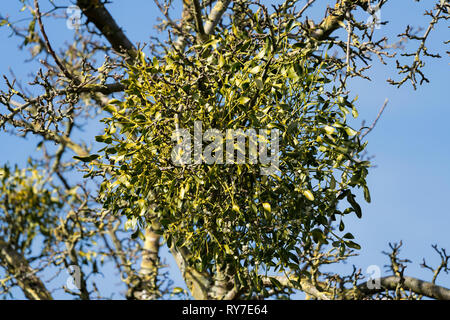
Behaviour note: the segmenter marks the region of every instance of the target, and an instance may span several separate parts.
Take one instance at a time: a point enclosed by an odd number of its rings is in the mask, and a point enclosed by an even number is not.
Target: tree
[[[350,276],[324,272],[322,267],[345,261],[361,248],[343,222],[347,214],[363,215],[354,190],[361,187],[366,201],[370,202],[370,193],[365,179],[372,166],[365,152],[366,138],[378,120],[357,130],[349,125],[348,117],[358,117],[358,107],[347,87],[348,78],[363,77],[373,56],[384,62],[395,57],[395,46],[374,38],[374,27],[383,21],[358,21],[360,11],[374,14],[388,1],[342,0],[327,8],[321,22],[304,18],[315,1],[287,1],[269,8],[258,2],[183,0],[182,19],[174,20],[170,12],[171,2],[154,1],[166,19],[157,27],[168,35],[166,42],[155,38],[147,47],[135,46],[118,26],[102,1],[79,0],[75,3],[85,19],[67,50],[57,53],[46,33],[43,18],[67,8],[50,3],[53,8],[43,14],[37,0],[31,6],[22,0],[32,19],[25,31],[3,16],[0,24],[11,29],[15,36],[23,38],[23,48],[31,47],[32,60],[44,56],[43,67],[33,81],[35,96],[5,76],[8,90],[1,92],[0,126],[14,135],[39,135],[42,157],[29,160],[29,168],[2,168],[0,202],[1,223],[0,254],[4,276],[2,287],[5,296],[17,285],[29,299],[52,299],[52,294],[40,277],[49,268],[74,270],[75,285],[64,285],[64,291],[81,299],[102,298],[96,277],[111,261],[126,285],[128,299],[154,299],[185,295],[181,288],[174,288],[159,254],[161,244],[169,248],[194,299],[236,299],[287,298],[300,290],[313,299],[393,299],[450,298],[450,290],[435,284],[439,273],[449,271],[447,251],[434,246],[442,261],[436,269],[422,263],[435,274],[429,283],[403,274],[407,260],[399,259],[400,244],[390,244],[390,277],[366,279],[356,267]],[[429,12],[430,22],[422,37],[408,27],[400,39],[419,42],[416,52],[402,54],[413,59],[409,65],[396,60],[400,80],[387,80],[394,86],[429,82],[423,72],[424,58],[440,58],[427,50],[426,42],[436,24],[448,18],[449,2],[439,0]],[[94,137],[104,147],[95,152],[78,141],[77,130],[83,121],[96,121],[101,116],[105,133]],[[95,62],[103,54],[103,64]],[[84,172],[79,180],[75,172]]]

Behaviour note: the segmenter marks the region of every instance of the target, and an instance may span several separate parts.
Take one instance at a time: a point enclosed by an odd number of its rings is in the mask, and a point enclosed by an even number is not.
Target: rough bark
[[[0,240],[0,260],[5,267],[8,273],[14,276],[18,285],[22,290],[26,298],[33,300],[51,300],[52,296],[45,286],[43,282],[36,276],[35,271],[29,264],[24,256],[12,248],[4,241]]]
[[[125,53],[128,58],[134,58],[136,55],[136,50],[134,46],[117,23],[101,1],[97,0],[77,0],[77,5],[82,9],[83,13],[88,19],[88,21],[94,23],[98,30],[104,35],[111,45],[114,50],[119,53]]]
[[[381,284],[380,288],[369,288],[367,282],[362,284],[357,287],[362,293],[366,295],[370,295],[383,292],[387,290],[395,290],[400,284],[402,288],[412,291],[417,294],[428,297],[440,300],[450,300],[450,290],[441,286],[433,284],[433,283],[410,277],[405,276],[401,278],[397,276],[391,276],[385,277],[379,279]]]
[[[154,223],[153,227],[148,227],[145,232],[145,238],[142,257],[142,261],[140,267],[140,271],[139,273],[144,283],[143,289],[135,293],[135,298],[142,300],[152,300],[158,298],[158,282],[159,258],[160,240],[161,236],[155,232],[155,228],[159,229],[158,225]]]

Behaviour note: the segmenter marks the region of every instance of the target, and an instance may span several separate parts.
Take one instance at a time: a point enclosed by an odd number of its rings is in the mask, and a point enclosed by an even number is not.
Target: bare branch
[[[450,300],[450,290],[446,288],[433,284],[433,283],[406,276],[402,277],[396,276],[391,276],[385,277],[379,279],[381,286],[380,288],[369,288],[367,282],[364,283],[358,286],[358,290],[360,290],[363,294],[370,295],[383,292],[386,290],[396,290],[399,285],[403,288],[410,290],[418,294],[432,298],[442,300]]]
[[[276,279],[282,286],[287,287],[298,289],[320,300],[331,300],[327,295],[320,291],[309,281],[305,279],[300,279],[300,286],[298,286],[294,280],[289,278],[285,276],[262,276],[262,281],[265,286],[273,286],[271,279]]]
[[[36,11],[36,16],[44,41],[47,50],[53,58],[60,69],[68,79],[74,80],[74,79],[71,74],[67,69],[62,63],[53,49],[47,36],[44,26],[42,22],[40,10],[38,0],[34,0],[34,4]]]
[[[98,29],[106,38],[112,46],[115,51],[119,54],[125,52],[128,57],[135,58],[137,53],[135,47],[115,21],[102,2],[90,0],[77,0],[77,4],[91,23],[92,21]]]
[[[388,99],[385,99],[385,101],[383,105],[379,111],[377,116],[371,125],[361,136],[361,140],[369,133],[374,129],[383,112],[387,106],[387,105],[389,101]]]
[[[191,0],[193,1],[194,11],[194,15],[196,23],[198,33],[200,38],[203,39],[205,32],[202,19],[201,7],[199,1],[197,0]]]
[[[209,17],[208,15],[207,21],[205,25],[205,34],[210,35],[214,33],[214,30],[231,1],[232,0],[218,0],[214,7],[211,11]]]

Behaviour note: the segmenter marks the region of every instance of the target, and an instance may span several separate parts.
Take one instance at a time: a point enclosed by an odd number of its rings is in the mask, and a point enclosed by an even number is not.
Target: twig
[[[199,1],[200,0],[193,0],[194,12],[195,19],[197,28],[199,30],[197,30],[201,39],[204,37],[205,33],[205,32],[202,19],[201,7]]]
[[[296,17],[297,19],[301,17],[304,12],[316,1],[314,0],[309,0],[301,10],[297,13]]]
[[[381,116],[387,105],[389,101],[390,100],[386,99],[376,118],[370,127],[366,130],[364,134],[361,135],[361,140],[370,132],[373,130]]]
[[[60,69],[68,79],[73,80],[75,80],[68,70],[65,67],[61,62],[51,45],[48,38],[43,24],[41,18],[40,8],[39,7],[38,0],[34,0],[34,4],[36,11],[36,17],[43,37],[46,48],[49,53],[53,58]]]

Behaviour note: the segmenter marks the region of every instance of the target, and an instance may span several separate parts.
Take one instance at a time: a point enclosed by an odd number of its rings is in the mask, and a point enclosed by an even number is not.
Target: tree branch
[[[67,69],[62,63],[53,49],[47,36],[44,26],[42,22],[40,10],[38,0],[34,0],[34,4],[36,12],[36,16],[44,41],[47,50],[53,58],[60,69],[68,79],[74,80],[74,79],[71,74]]]
[[[358,286],[357,289],[361,292],[366,295],[372,295],[378,293],[384,292],[386,290],[396,290],[399,284],[404,288],[412,291],[420,295],[426,296],[432,298],[440,300],[450,300],[450,290],[441,286],[415,278],[405,276],[401,278],[397,276],[391,276],[387,277],[379,278],[379,283],[381,284],[380,288],[368,288],[368,281]]]
[[[317,27],[312,28],[311,37],[317,40],[324,40],[328,38],[334,31],[341,27],[344,20],[346,19],[347,13],[357,6],[361,7],[364,10],[368,10],[370,1],[368,0],[338,0],[332,13],[325,17]]]
[[[284,287],[288,287],[296,289],[299,289],[304,292],[320,300],[330,300],[330,298],[324,293],[320,291],[309,281],[305,279],[300,279],[300,286],[297,286],[294,279],[291,279],[285,276],[262,276],[263,285],[272,287],[274,286],[270,280],[271,278],[277,280]]]
[[[160,258],[159,260],[160,239],[160,235],[154,232],[160,228],[159,223],[154,223],[153,225],[146,228],[144,245],[143,250],[141,266],[139,272],[144,282],[144,289],[140,294],[141,299],[152,300],[158,298],[158,283],[157,285]]]
[[[231,1],[232,0],[218,0],[214,7],[211,11],[207,19],[205,26],[205,34],[210,35],[214,33],[215,26],[216,27]]]
[[[124,85],[120,83],[112,83],[108,84],[93,84],[81,86],[79,89],[75,90],[76,91],[84,93],[101,93],[105,95],[107,95],[118,92],[121,92],[125,90],[125,85]]]
[[[381,116],[387,105],[389,101],[387,98],[386,98],[384,103],[379,112],[376,118],[371,125],[366,131],[362,134],[360,139],[362,140],[365,136],[373,130]]]
[[[137,53],[136,49],[132,43],[117,24],[102,2],[98,0],[77,0],[77,4],[82,10],[84,14],[88,19],[88,21],[93,22],[98,29],[106,38],[117,53],[123,53],[124,51],[128,58],[134,59],[136,57]]]
[[[0,259],[6,266],[8,273],[14,276],[23,292],[28,299],[37,300],[52,300],[52,296],[43,283],[35,274],[35,271],[31,267],[26,259],[19,253],[13,249],[4,241],[0,240]]]
[[[211,287],[212,279],[210,275],[206,272],[199,273],[196,269],[189,265],[188,264],[191,255],[189,251],[186,247],[176,247],[173,243],[170,248],[171,252],[174,257],[184,279],[186,284],[192,295],[196,300],[206,300],[209,298],[208,293]]]
[[[198,0],[193,0],[194,14],[195,19],[198,33],[199,33],[199,38],[203,40],[205,33],[204,27],[203,25],[201,9],[200,4]]]

